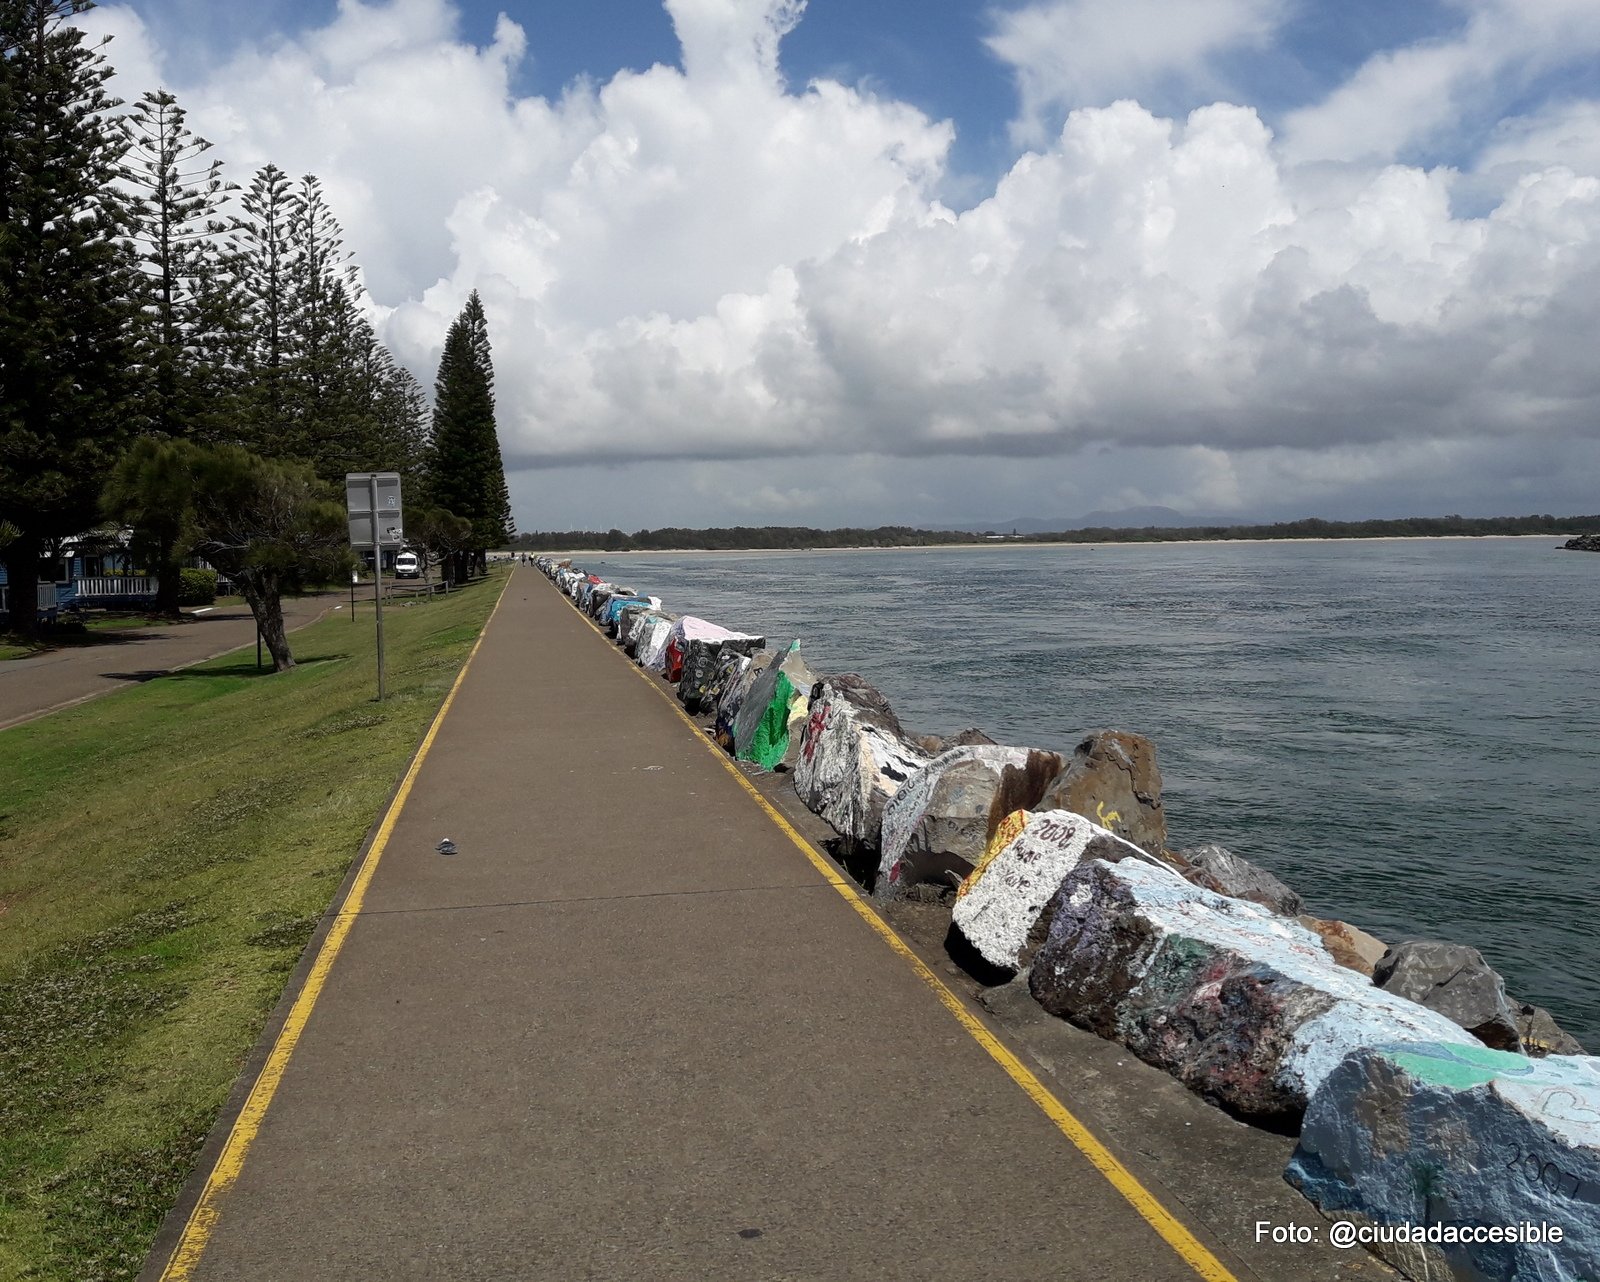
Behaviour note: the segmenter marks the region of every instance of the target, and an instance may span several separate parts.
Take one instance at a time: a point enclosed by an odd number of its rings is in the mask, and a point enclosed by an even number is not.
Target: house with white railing
[[[128,531],[98,530],[63,540],[51,554],[40,560],[37,608],[41,617],[53,619],[59,609],[86,606],[140,606],[152,602],[156,592],[155,577],[138,573],[128,549]],[[9,613],[11,606],[6,567],[0,562],[0,613]]]

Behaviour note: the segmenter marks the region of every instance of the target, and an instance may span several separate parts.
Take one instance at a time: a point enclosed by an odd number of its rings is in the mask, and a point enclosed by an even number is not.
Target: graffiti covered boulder
[[[1473,1044],[1370,1046],[1351,1053],[1321,1084],[1309,1106],[1286,1177],[1323,1211],[1368,1227],[1375,1252],[1413,1278],[1503,1279],[1577,1282],[1600,1275],[1600,1058],[1559,1056],[1538,1060]],[[1558,1226],[1562,1241],[1401,1241],[1400,1226],[1524,1226]]]
[[[1045,1010],[1128,1046],[1136,1055],[1244,1116],[1291,1123],[1337,1063],[1354,1049],[1389,1043],[1424,1042],[1475,1045],[1469,1035],[1443,1016],[1383,991],[1333,961],[1317,936],[1296,923],[1255,904],[1195,887],[1167,868],[1128,859],[1114,865],[1098,860],[1079,864],[1063,881],[1051,906],[1052,924],[1030,970],[1030,991]]]
[[[800,654],[799,641],[795,640],[778,655],[774,662],[763,669],[750,688],[735,718],[734,731],[734,755],[740,760],[753,762],[769,770],[786,762],[792,741],[797,753],[808,705],[808,696],[815,679]]]
[[[1030,761],[1043,762],[1042,773],[1058,772],[1064,763],[1059,755],[1025,748],[990,745],[971,745],[949,749],[933,758],[900,788],[885,807],[879,869],[873,894],[881,900],[898,898],[918,884],[929,882],[951,889],[971,873],[988,842],[991,809],[1006,767],[1026,768]]]
[[[826,676],[814,683],[794,771],[794,786],[801,801],[834,828],[852,850],[878,847],[884,809],[903,783],[927,763],[928,757],[906,740],[900,723],[881,692],[855,673]]]
[[[1065,876],[1087,858],[1117,862],[1124,858],[1150,859],[1144,851],[1071,811],[1016,812],[1004,820],[976,867],[959,888],[951,917],[957,930],[991,966],[1013,969],[1025,968],[1051,924],[1046,912]]]

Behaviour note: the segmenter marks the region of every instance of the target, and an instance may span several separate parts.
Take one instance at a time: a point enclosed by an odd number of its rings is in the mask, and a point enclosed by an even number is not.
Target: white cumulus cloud
[[[512,481],[519,499],[570,503],[651,461],[698,505],[718,486],[774,511],[860,520],[866,507],[911,520],[902,503],[952,504],[982,478],[990,499],[966,492],[969,514],[1007,516],[1003,501],[1103,507],[1105,494],[1202,510],[1469,474],[1490,460],[1549,458],[1593,434],[1600,373],[1586,346],[1600,319],[1600,193],[1584,102],[1503,127],[1483,158],[1504,176],[1472,217],[1455,209],[1460,175],[1393,163],[1403,142],[1435,126],[1383,63],[1357,74],[1404,117],[1373,149],[1353,89],[1296,118],[1281,142],[1250,107],[1220,103],[1169,120],[1128,99],[1077,109],[1010,167],[987,198],[957,215],[936,199],[954,129],[905,103],[833,82],[786,83],[779,43],[803,12],[799,0],[667,0],[683,61],[571,86],[558,98],[520,96],[513,87],[530,38],[505,16],[484,46],[465,42],[449,0],[343,1],[327,26],[241,51],[169,83],[242,181],[263,161],[322,176],[397,354],[429,382],[445,330],[472,288],[484,294],[496,357],[501,437],[510,466],[553,469]],[[1213,51],[1266,38],[1282,9],[1266,0],[1114,6],[1078,0],[1014,11],[996,31],[1022,77],[1024,115],[1157,70],[1200,75]],[[1430,82],[1453,94],[1510,8],[1482,0],[1456,44],[1412,53]],[[164,73],[167,61],[130,8],[108,4],[83,20],[115,33],[125,81]],[[1589,31],[1577,0],[1528,0],[1549,40]],[[1033,89],[1022,53],[1029,22],[1076,37],[1060,68],[1039,38]],[[1127,66],[1110,67],[1132,9],[1159,31]],[[657,493],[635,505],[661,523],[690,520]],[[822,458],[847,487],[795,475]],[[829,492],[854,495],[855,511],[828,508]],[[1505,53],[1516,67],[1546,55]]]
[[[1014,70],[1021,106],[1012,130],[1015,136],[1033,145],[1046,141],[1046,122],[1073,107],[1104,105],[1117,98],[1134,97],[1175,80],[1214,88],[1214,58],[1224,52],[1263,45],[1289,14],[1288,0],[1047,0],[992,14],[993,29],[986,42],[991,51]]]

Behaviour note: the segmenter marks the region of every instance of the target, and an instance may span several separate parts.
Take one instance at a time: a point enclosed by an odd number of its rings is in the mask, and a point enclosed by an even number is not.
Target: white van
[[[420,558],[415,552],[403,551],[396,555],[394,566],[394,574],[396,578],[420,578],[421,570]]]

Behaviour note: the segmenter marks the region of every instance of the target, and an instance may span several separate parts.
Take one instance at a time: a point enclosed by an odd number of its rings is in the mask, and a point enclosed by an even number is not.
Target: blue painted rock
[[[1559,1226],[1562,1242],[1379,1242],[1372,1249],[1414,1278],[1497,1279],[1506,1282],[1575,1282],[1600,1276],[1600,1058],[1555,1056],[1540,1060],[1474,1045],[1370,1047],[1352,1054],[1322,1083],[1311,1103],[1286,1177],[1326,1213],[1390,1231],[1374,1235],[1394,1239],[1396,1226],[1455,1226]]]
[[[1046,1010],[1129,1047],[1138,1056],[1243,1116],[1293,1123],[1321,1082],[1348,1053],[1366,1046],[1413,1041],[1476,1045],[1467,1033],[1443,1016],[1369,985],[1360,975],[1334,962],[1315,933],[1262,907],[1195,887],[1168,869],[1128,859],[1114,865],[1099,860],[1080,864],[1062,883],[1051,906],[1051,931],[1032,963],[1030,990]]]

